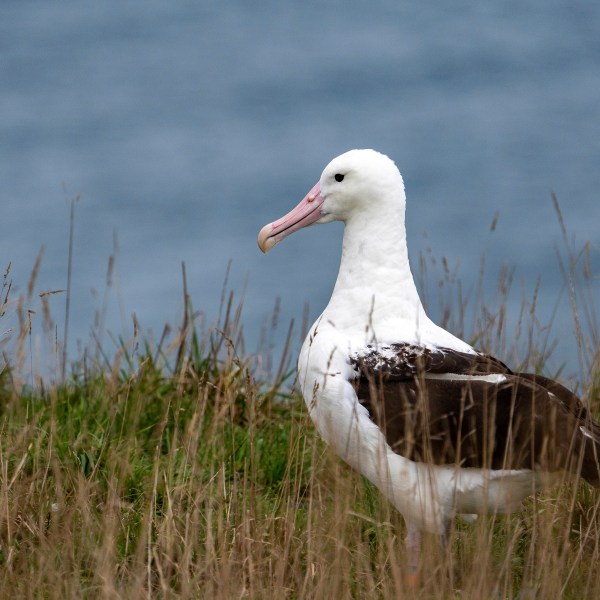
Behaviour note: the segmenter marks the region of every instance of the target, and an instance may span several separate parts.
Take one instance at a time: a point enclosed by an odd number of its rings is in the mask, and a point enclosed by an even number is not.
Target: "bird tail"
[[[581,470],[581,476],[589,483],[595,487],[600,488],[600,426],[590,420],[588,422],[579,425],[579,432],[581,436],[582,445]]]

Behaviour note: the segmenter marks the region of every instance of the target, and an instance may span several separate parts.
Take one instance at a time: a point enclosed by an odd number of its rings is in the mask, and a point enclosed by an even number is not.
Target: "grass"
[[[318,438],[296,391],[290,391],[291,374],[284,361],[271,381],[256,381],[252,357],[241,356],[241,309],[227,296],[220,322],[202,335],[196,329],[184,275],[185,318],[181,326],[154,344],[139,338],[119,342],[112,357],[102,351],[81,357],[68,376],[41,380],[32,365],[30,315],[23,300],[15,302],[21,325],[0,374],[0,582],[3,598],[205,598],[218,599],[473,598],[600,598],[600,497],[586,483],[568,482],[556,490],[527,499],[520,514],[483,517],[473,524],[457,523],[448,555],[442,555],[436,539],[426,537],[423,558],[424,589],[411,595],[403,585],[404,525],[400,516],[367,481],[345,466]],[[512,344],[507,345],[506,300],[511,281],[510,269],[501,276],[495,309],[475,298],[475,320],[469,338],[488,348],[516,354],[522,364],[541,371],[551,348],[546,329],[537,325],[534,300],[524,306]],[[590,298],[581,292],[590,276],[579,254],[568,251],[563,261],[578,324],[579,343],[587,376],[579,386],[598,414],[598,344]],[[453,304],[461,288],[450,269],[443,267],[440,287]],[[449,325],[464,335],[468,300],[458,296],[460,310],[443,313],[463,320]],[[46,331],[57,358],[63,353],[45,304]],[[5,272],[0,298],[0,317],[10,303],[10,271]],[[425,261],[422,267],[437,268],[439,263]],[[32,297],[35,272],[27,292]]]

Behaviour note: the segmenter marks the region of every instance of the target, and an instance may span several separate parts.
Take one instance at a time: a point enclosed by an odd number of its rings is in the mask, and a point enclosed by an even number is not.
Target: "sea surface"
[[[339,224],[300,231],[264,257],[255,245],[258,230],[293,207],[315,183],[328,160],[354,147],[372,147],[393,157],[404,176],[408,197],[407,229],[414,272],[422,257],[445,258],[471,300],[478,294],[481,259],[486,259],[483,294],[493,305],[502,264],[514,269],[507,319],[515,327],[523,298],[530,298],[539,282],[537,304],[541,324],[552,320],[552,335],[559,339],[549,367],[577,373],[575,330],[567,283],[556,255],[566,248],[551,196],[558,197],[568,238],[576,253],[589,241],[591,298],[600,298],[600,3],[588,1],[429,2],[387,0],[314,2],[108,1],[97,3],[6,0],[0,7],[0,270],[11,264],[12,302],[0,323],[0,334],[6,350],[18,327],[16,301],[27,294],[28,279],[41,248],[44,253],[31,298],[22,300],[32,319],[32,338],[64,336],[65,292],[46,296],[55,321],[54,333],[44,333],[40,293],[66,289],[70,202],[76,198],[68,344],[70,357],[97,343],[99,335],[109,353],[114,339],[132,337],[134,312],[144,334],[158,338],[166,322],[175,326],[182,320],[182,262],[186,264],[187,288],[200,320],[208,327],[217,317],[228,264],[228,287],[244,298],[245,352],[278,353],[290,319],[297,320],[292,347],[297,352],[304,306],[313,320],[327,303],[338,270],[342,228]],[[430,268],[419,280],[433,319],[442,319],[436,275]],[[279,326],[267,341],[260,335],[278,303]],[[44,363],[43,345],[32,343],[33,360]],[[115,264],[107,288],[107,268],[111,255]]]

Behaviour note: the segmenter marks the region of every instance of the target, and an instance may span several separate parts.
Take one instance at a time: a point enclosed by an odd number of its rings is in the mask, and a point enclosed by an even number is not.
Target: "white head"
[[[320,224],[339,220],[345,222],[364,214],[385,211],[386,206],[393,204],[396,211],[399,204],[404,208],[405,197],[402,178],[393,161],[386,156],[373,150],[363,149],[349,151],[333,159],[325,168],[319,181],[296,207],[282,218],[263,227],[259,233],[258,244],[262,251],[266,253],[285,237],[301,228],[315,223]]]

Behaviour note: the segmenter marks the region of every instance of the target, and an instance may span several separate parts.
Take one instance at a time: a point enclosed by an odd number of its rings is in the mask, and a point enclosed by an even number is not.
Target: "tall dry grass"
[[[599,494],[584,483],[568,482],[556,490],[526,500],[522,511],[508,516],[486,516],[473,524],[457,523],[446,554],[433,537],[426,537],[422,561],[423,589],[413,593],[404,588],[404,525],[400,516],[369,483],[343,464],[317,437],[300,398],[289,386],[293,378],[284,359],[273,380],[257,381],[253,358],[237,354],[243,343],[241,303],[225,293],[220,321],[203,334],[198,332],[183,273],[185,318],[178,328],[167,329],[155,345],[143,339],[136,325],[133,339],[118,343],[111,353],[101,346],[102,332],[96,334],[97,347],[70,366],[65,377],[43,379],[32,366],[31,313],[37,263],[25,294],[11,303],[10,270],[5,273],[0,301],[0,317],[11,305],[21,321],[9,353],[5,348],[0,383],[0,596],[8,598],[253,598],[343,599],[348,598],[600,598]],[[482,304],[472,314],[484,315],[467,324],[466,310],[447,309],[447,320],[458,314],[463,321],[449,325],[482,345],[514,353],[533,368],[542,369],[550,347],[545,329],[536,324],[534,299],[523,307],[518,335],[507,330],[505,312],[512,271],[501,272],[495,307]],[[598,415],[598,348],[592,300],[586,290],[592,276],[585,263],[586,253],[568,250],[563,260],[587,377],[580,387]],[[63,350],[48,304],[49,295],[43,295],[41,317],[60,375]],[[457,277],[446,267],[442,275],[452,306],[462,302]]]

